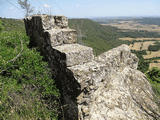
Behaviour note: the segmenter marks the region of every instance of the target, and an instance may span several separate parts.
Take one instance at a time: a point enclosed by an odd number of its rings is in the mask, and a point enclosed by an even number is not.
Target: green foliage
[[[148,38],[149,37],[160,37],[160,34],[152,32],[144,31],[129,31],[123,32],[117,28],[109,26],[104,26],[100,25],[100,24],[88,19],[70,19],[69,22],[69,26],[72,28],[77,30],[77,31],[81,30],[82,41],[79,42],[81,42],[85,45],[92,47],[94,49],[94,53],[97,55],[115,47],[116,47],[122,44],[129,44],[132,42],[128,41],[123,41],[119,40],[119,38],[126,37],[131,37],[135,38],[140,37],[144,37]]]
[[[3,28],[1,18],[0,21],[0,32],[1,32]]]
[[[28,39],[24,33],[25,30],[23,21],[19,20],[7,19],[1,19],[4,27],[4,31],[0,35],[0,90],[2,91],[0,94],[0,119],[52,119],[56,119],[57,115],[58,108],[59,106],[57,101],[59,93],[55,86],[54,81],[51,77],[50,71],[47,66],[47,63],[43,62],[42,58],[38,52],[34,49],[31,50],[27,48],[28,43]],[[117,38],[126,37],[160,37],[160,34],[144,31],[132,31],[124,32],[114,27],[107,26],[103,26],[97,23],[87,19],[70,19],[69,22],[69,26],[74,29],[79,30],[81,34],[82,41],[79,41],[79,43],[89,46],[93,48],[96,55],[118,46],[122,44],[132,44],[128,41],[121,41]],[[137,55],[139,59],[139,64],[138,69],[143,72],[147,72],[148,70],[150,60],[144,60],[142,56],[146,54],[146,51],[132,51]],[[157,85],[157,81],[151,80],[153,78],[150,78],[150,83],[151,81],[153,87],[157,94],[159,94],[159,82]],[[21,52],[22,48],[21,43],[21,39],[23,42],[23,51],[21,55],[15,61],[11,61]],[[21,32],[14,32],[19,31]]]
[[[153,68],[153,69],[147,72],[146,75],[152,86],[154,91],[156,94],[156,95],[160,97],[160,69],[158,68]]]
[[[156,68],[154,68],[146,74],[148,74],[148,75],[152,80],[153,81],[157,81],[155,82],[160,83],[160,69]]]
[[[51,119],[56,120],[57,118],[59,106],[58,102],[59,98],[59,93],[52,78],[51,73],[46,62],[42,61],[42,56],[39,55],[41,54],[34,49],[30,50],[27,46],[29,41],[24,32],[11,32],[4,32],[0,33],[0,91],[1,89],[0,96],[0,119],[18,120],[41,119]]]
[[[3,31],[18,31],[25,32],[25,29],[23,20],[12,19],[4,18],[0,18],[0,21],[2,21]]]
[[[148,48],[149,51],[156,51],[160,50],[160,42],[156,42],[154,45],[150,45]]]
[[[143,55],[146,55],[147,54],[145,50],[141,51],[136,51],[132,50],[132,53],[136,54],[136,55],[139,59],[138,66],[138,70],[139,70],[144,73],[148,71],[150,61],[149,60],[145,60],[143,57]]]
[[[160,25],[160,18],[157,18],[153,17],[155,18],[146,18],[138,19],[137,21],[142,24],[156,25]]]
[[[119,33],[121,38],[122,37],[126,37],[137,38],[141,37],[148,38],[152,37],[150,38],[159,38],[160,36],[160,34],[155,32],[151,32],[142,30],[139,30],[135,31],[137,30],[133,31],[128,30],[127,32],[122,32],[120,31]]]
[[[160,18],[159,17],[155,18],[157,17],[147,17],[139,18],[125,17],[122,17],[118,18],[93,18],[93,20],[99,23],[104,24],[117,23],[121,21],[134,21],[141,24],[154,25],[160,25]]]
[[[83,36],[82,39],[83,44],[84,44],[93,48],[94,49],[94,53],[97,55],[108,50],[118,46],[124,43],[128,43],[125,41],[121,41],[117,39],[119,38],[118,29],[116,28],[107,26],[103,26],[95,22],[88,19],[70,19],[69,22],[69,26],[72,28],[77,30],[78,29],[76,28],[81,29],[82,35]]]

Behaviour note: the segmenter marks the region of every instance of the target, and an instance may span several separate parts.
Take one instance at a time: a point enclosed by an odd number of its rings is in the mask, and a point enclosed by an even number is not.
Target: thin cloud
[[[51,6],[47,4],[42,5],[46,8],[51,8]]]

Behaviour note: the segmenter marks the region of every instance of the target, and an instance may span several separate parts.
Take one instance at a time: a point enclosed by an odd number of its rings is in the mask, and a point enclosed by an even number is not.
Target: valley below
[[[115,107],[123,109],[122,105],[129,101],[122,97],[122,101],[118,96],[129,95],[133,101],[140,100],[137,104],[143,105],[144,101],[143,96],[145,97],[147,107],[154,115],[156,120],[160,115],[155,115],[155,111],[160,108],[160,55],[160,33],[158,30],[159,24],[153,19],[151,23],[145,22],[149,19],[144,19],[143,22],[137,19],[132,21],[139,21],[133,23],[140,24],[144,28],[137,27],[136,29],[131,27],[135,25],[130,24],[130,26],[121,28],[110,24],[120,21],[122,25],[127,23],[120,20],[105,20],[106,23],[89,19],[69,19],[69,28],[77,30],[77,41],[80,46],[87,46],[93,48],[93,52],[98,61],[90,62],[72,67],[67,67],[72,70],[79,80],[86,80],[86,84],[92,92],[93,87],[92,83],[88,83],[88,81],[99,81],[94,84],[99,86],[97,90],[91,93],[96,98],[90,101],[97,101],[87,103],[87,112],[86,109],[86,103],[81,105],[81,99],[79,103],[82,107],[83,117],[87,119],[88,113],[88,109],[95,110],[91,112],[92,119],[100,119],[92,114],[102,110],[106,113],[108,112],[108,108],[102,108],[102,106],[109,103],[104,100],[114,101],[118,101],[108,105],[112,108],[115,103]],[[0,18],[2,28],[0,35],[1,39],[0,50],[1,71],[0,76],[0,82],[2,91],[0,95],[3,96],[0,100],[0,107],[4,107],[0,111],[0,118],[11,119],[15,118],[18,119],[37,119],[42,118],[47,119],[52,118],[56,120],[60,117],[63,117],[62,110],[63,112],[62,104],[60,101],[62,93],[56,85],[56,80],[51,75],[51,71],[48,67],[48,65],[36,48],[27,48],[34,44],[29,44],[30,39],[26,34],[24,22],[21,20]],[[155,94],[153,102],[147,98],[148,92],[152,94],[152,89]],[[17,60],[7,64],[13,57],[21,54],[21,55]],[[148,25],[156,26],[156,30],[146,29]],[[127,84],[131,91],[125,92],[127,91],[126,87],[126,81],[130,81]],[[108,92],[109,89],[111,92],[108,97],[104,97]],[[71,45],[73,49],[67,49],[73,53],[75,48]],[[62,84],[65,86],[69,83],[74,83],[69,81]],[[77,97],[86,100],[86,96],[81,96]],[[102,105],[99,104],[99,100],[105,101]],[[115,119],[117,114],[114,113],[111,117]],[[87,54],[90,51],[85,51],[85,57]],[[88,92],[84,92],[88,97]],[[139,114],[140,119],[143,114]],[[123,88],[124,92],[120,92]],[[154,107],[157,103],[158,107]],[[137,105],[133,110],[137,109]],[[103,114],[100,118],[104,118]],[[125,21],[130,21],[132,20],[122,20]],[[140,90],[137,92],[137,87]],[[109,85],[107,80],[111,83]],[[66,88],[72,88],[73,84],[72,86]],[[160,22],[160,19],[156,20]],[[138,67],[138,70],[134,70]],[[70,80],[67,77],[66,80]],[[84,84],[82,81],[82,87]],[[141,100],[136,98],[142,98]],[[153,110],[149,108],[153,107]],[[109,112],[108,116],[111,115]],[[82,59],[77,59],[77,61]],[[67,118],[68,114],[66,114]]]
[[[154,67],[156,67],[160,68],[160,38],[156,36],[157,37],[153,37],[151,34],[149,37],[140,36],[136,37],[137,36],[129,37],[125,37],[117,38],[121,41],[127,41],[129,43],[130,49],[137,53],[137,54],[142,51],[143,51],[142,58],[143,56],[144,61],[148,62],[149,64],[148,68],[151,69]],[[107,26],[111,26],[119,29],[120,31],[125,32],[142,31],[153,32],[159,34],[160,34],[160,25],[155,22],[154,23],[154,19],[148,23],[147,21],[146,23],[147,18],[145,19],[140,19],[142,20],[136,19],[131,19],[127,20],[123,19],[119,20],[112,20],[113,22],[110,21],[110,23],[102,24],[100,25]]]

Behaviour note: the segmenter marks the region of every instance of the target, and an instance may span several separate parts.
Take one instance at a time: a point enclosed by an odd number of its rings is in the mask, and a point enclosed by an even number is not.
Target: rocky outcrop
[[[156,120],[160,119],[158,107],[154,101],[154,94],[151,87],[144,74],[137,70],[138,58],[132,53],[127,45],[122,45],[109,51],[102,54],[96,57],[93,54],[92,48],[76,44],[76,31],[68,28],[68,22],[66,17],[62,16],[35,15],[25,19],[25,23],[27,34],[30,38],[30,46],[38,46],[42,54],[48,61],[53,75],[57,85],[61,92],[62,97],[63,111],[63,118],[66,120],[152,120]]]

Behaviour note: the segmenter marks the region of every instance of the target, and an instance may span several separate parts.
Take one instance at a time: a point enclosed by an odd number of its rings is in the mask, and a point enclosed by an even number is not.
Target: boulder
[[[27,35],[30,37],[30,43],[38,47],[42,54],[47,60],[52,71],[53,77],[61,93],[61,99],[62,107],[61,119],[70,120],[158,120],[160,117],[160,112],[158,106],[155,101],[154,96],[155,96],[151,86],[148,81],[145,75],[141,72],[137,70],[138,64],[138,59],[135,55],[130,52],[129,46],[125,45],[120,46],[102,54],[96,57],[93,54],[93,49],[82,45],[76,44],[76,31],[68,28],[68,21],[66,17],[62,16],[34,15],[25,19],[25,23]]]

